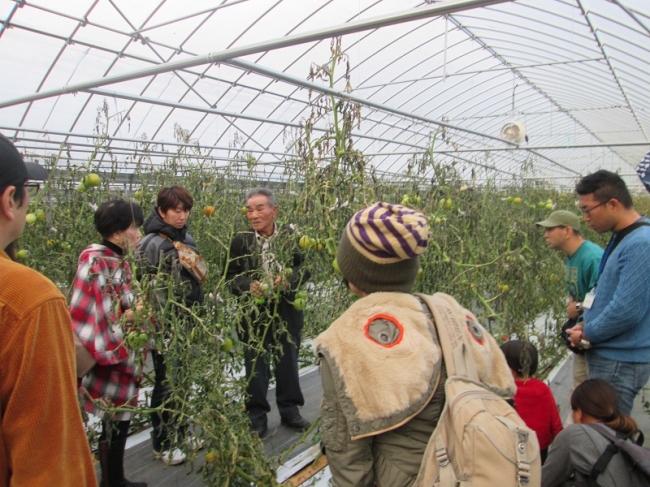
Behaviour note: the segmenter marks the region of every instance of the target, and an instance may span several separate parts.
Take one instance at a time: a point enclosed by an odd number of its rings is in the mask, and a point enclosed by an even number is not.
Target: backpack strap
[[[475,363],[466,342],[465,321],[461,319],[462,315],[455,300],[449,296],[438,292],[432,296],[418,293],[416,296],[427,305],[433,316],[447,370],[448,377],[455,376],[462,376],[477,381],[479,380]]]
[[[604,452],[600,456],[594,464],[590,473],[590,478],[595,482],[599,476],[601,474],[605,471],[608,465],[615,454],[619,453],[619,448],[615,444],[610,442]]]
[[[590,478],[595,482],[599,475],[604,472],[614,455],[620,452],[619,448],[615,444],[617,437],[608,430],[603,424],[597,423],[589,423],[588,425],[594,430],[607,439],[609,443],[607,447],[597,460],[592,468],[590,475]]]

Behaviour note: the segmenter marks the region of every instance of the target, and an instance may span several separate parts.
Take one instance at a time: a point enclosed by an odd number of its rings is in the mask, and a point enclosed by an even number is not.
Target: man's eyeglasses
[[[29,182],[25,182],[23,186],[27,191],[30,197],[30,198],[35,196],[38,192],[40,188],[40,183],[28,181]]]
[[[591,208],[587,209],[585,208],[579,208],[580,211],[582,215],[586,215],[589,216],[590,212],[597,208],[606,204],[612,200],[608,200],[606,201],[599,203],[601,204],[596,205]]]

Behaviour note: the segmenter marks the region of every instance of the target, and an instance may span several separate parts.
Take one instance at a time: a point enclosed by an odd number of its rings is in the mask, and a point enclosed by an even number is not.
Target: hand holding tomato
[[[278,289],[281,291],[285,291],[289,289],[289,283],[285,275],[277,275],[274,279],[274,286],[273,284],[274,289]]]
[[[122,316],[126,323],[134,323],[135,319],[135,317],[134,313],[132,309],[127,309],[123,314]]]
[[[250,288],[250,292],[253,297],[256,298],[262,298],[264,295],[268,287],[267,284],[256,280],[256,281],[251,282]]]

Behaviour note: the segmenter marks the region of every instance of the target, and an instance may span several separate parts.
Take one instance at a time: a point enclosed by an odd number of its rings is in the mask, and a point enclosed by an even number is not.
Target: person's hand
[[[574,296],[569,295],[569,299],[566,310],[568,317],[573,319],[577,319],[580,315],[576,308],[576,302],[573,297]]]
[[[285,275],[277,275],[274,279],[274,286],[273,284],[274,289],[282,291],[286,291],[289,287],[289,283]]]
[[[133,310],[131,309],[127,309],[123,314],[122,316],[126,323],[132,324],[135,320],[135,316]]]
[[[258,298],[262,297],[264,294],[265,289],[261,282],[256,280],[256,281],[251,282],[250,288],[250,292],[253,297]]]
[[[583,333],[583,325],[581,324],[566,330],[566,332],[573,347],[580,348],[580,341],[584,338]]]

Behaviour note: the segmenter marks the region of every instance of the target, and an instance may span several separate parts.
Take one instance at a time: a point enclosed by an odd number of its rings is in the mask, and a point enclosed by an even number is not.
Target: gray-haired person
[[[300,346],[304,315],[302,310],[295,309],[292,303],[299,286],[309,278],[310,274],[303,266],[304,256],[297,248],[291,225],[279,227],[276,223],[278,211],[273,192],[265,188],[256,188],[249,191],[246,198],[247,217],[251,227],[245,231],[237,233],[231,241],[227,275],[232,293],[245,299],[255,298],[255,311],[245,314],[240,325],[239,334],[245,346],[244,352],[247,381],[247,393],[246,408],[251,424],[251,429],[261,437],[267,432],[267,414],[272,410],[267,399],[272,363],[276,381],[276,400],[282,424],[290,428],[301,431],[306,430],[311,424],[300,415],[299,408],[305,404],[298,377],[298,351]]]

